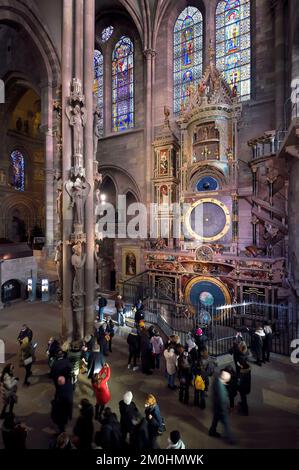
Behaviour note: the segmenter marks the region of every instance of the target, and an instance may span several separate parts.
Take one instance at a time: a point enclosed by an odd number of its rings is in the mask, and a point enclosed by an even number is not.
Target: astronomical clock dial
[[[197,261],[202,261],[206,262],[214,260],[213,259],[213,250],[210,246],[206,245],[202,245],[196,249],[196,253],[195,253]]]
[[[228,232],[231,222],[230,214],[228,208],[221,202],[216,199],[210,198],[205,198],[193,204],[186,213],[185,223],[190,237],[199,240],[207,242],[215,241],[223,237]]]

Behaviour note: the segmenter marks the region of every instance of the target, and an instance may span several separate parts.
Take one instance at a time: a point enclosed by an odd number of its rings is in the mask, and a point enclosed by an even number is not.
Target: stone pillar
[[[95,276],[95,228],[94,205],[94,149],[93,126],[94,111],[93,106],[93,63],[94,49],[95,27],[95,0],[86,0],[84,11],[84,89],[87,114],[87,120],[85,126],[84,148],[85,158],[86,180],[90,185],[90,191],[88,195],[85,207],[86,254],[85,273],[85,323],[84,321],[85,334],[92,333],[94,317]]]
[[[285,91],[284,87],[285,79],[285,52],[284,15],[284,0],[271,0],[272,6],[274,11],[275,31],[275,42],[274,44],[275,50],[275,115],[276,127],[277,129],[284,125],[284,113]]]
[[[71,129],[65,112],[68,102],[68,98],[70,94],[70,87],[72,79],[72,73],[73,31],[73,0],[63,0],[62,47],[62,140],[63,144],[62,153],[62,164],[63,196],[62,208],[63,218],[63,228],[62,232],[63,242],[63,273],[62,286],[63,290],[62,319],[62,333],[65,338],[71,338],[73,330],[73,318],[71,300],[72,288],[71,252],[69,242],[72,231],[72,210],[70,206],[70,199],[66,189],[65,182],[69,180],[72,163],[72,138]]]
[[[45,185],[44,189],[45,193],[45,210],[46,216],[45,227],[46,247],[48,255],[52,252],[54,244],[54,204],[53,181],[54,155],[53,121],[53,108],[52,104],[53,100],[53,91],[51,83],[41,86],[42,114],[42,122],[41,129],[44,135],[45,180]]]

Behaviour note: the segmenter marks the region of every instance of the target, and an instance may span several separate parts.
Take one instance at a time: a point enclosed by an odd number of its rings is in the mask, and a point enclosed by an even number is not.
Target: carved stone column
[[[95,168],[94,161],[94,150],[95,145],[94,138],[94,113],[93,90],[93,60],[94,48],[95,26],[95,0],[85,0],[84,17],[84,88],[86,100],[87,118],[85,128],[84,149],[85,155],[86,180],[90,185],[90,191],[88,195],[85,210],[86,251],[85,278],[86,293],[85,300],[85,320],[84,322],[85,334],[92,332],[94,317],[95,283],[95,228],[94,205],[94,182],[97,175],[93,173]]]
[[[280,126],[284,124],[284,112],[285,92],[284,88],[285,78],[285,45],[284,22],[285,17],[284,14],[284,8],[285,0],[271,0],[271,5],[273,9],[274,13],[275,31],[275,40],[274,44],[275,52],[275,102],[276,128],[282,127]]]

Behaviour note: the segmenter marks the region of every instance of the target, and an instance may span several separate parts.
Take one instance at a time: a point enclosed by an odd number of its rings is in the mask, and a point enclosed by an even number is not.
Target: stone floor
[[[288,359],[276,356],[270,363],[260,368],[253,364],[252,385],[252,392],[249,398],[250,416],[244,418],[234,413],[231,417],[231,424],[238,441],[237,448],[299,448],[299,384],[298,377],[299,365],[292,365]],[[11,361],[16,365],[17,373],[23,380],[24,371],[18,367],[16,338],[21,326],[25,322],[32,328],[37,346],[37,361],[33,368],[32,384],[29,388],[19,387],[19,401],[15,409],[16,415],[28,425],[30,429],[27,442],[28,448],[47,448],[55,429],[49,416],[51,400],[53,396],[53,385],[47,377],[48,370],[45,352],[48,338],[52,335],[57,335],[60,329],[60,312],[56,305],[36,303],[18,303],[0,311],[0,338],[4,339],[6,347],[6,361]],[[151,377],[146,377],[138,371],[134,372],[127,369],[127,345],[125,340],[126,332],[114,338],[113,351],[108,360],[112,370],[110,385],[112,397],[110,405],[118,413],[118,403],[125,391],[129,390],[133,392],[135,401],[140,410],[143,410],[144,397],[148,392],[157,395],[161,410],[166,422],[167,431],[159,440],[160,448],[166,448],[168,431],[179,429],[188,448],[204,449],[229,447],[224,441],[212,438],[207,435],[211,419],[210,398],[206,410],[195,409],[192,405],[187,407],[178,402],[178,393],[168,390],[163,372],[164,366]],[[82,376],[75,395],[76,405],[83,396],[94,400],[90,385],[86,377]],[[78,414],[78,407],[75,406],[74,420]],[[3,443],[0,436],[0,449]],[[74,422],[69,427],[70,432]]]

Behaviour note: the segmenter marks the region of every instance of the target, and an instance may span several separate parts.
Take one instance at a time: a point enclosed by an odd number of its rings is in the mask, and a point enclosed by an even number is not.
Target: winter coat
[[[272,348],[272,336],[273,338],[272,330],[270,326],[265,326],[264,328],[265,336],[263,346],[264,351],[268,351],[271,352]]]
[[[96,434],[95,440],[98,446],[99,446],[105,451],[110,452],[108,451],[115,452],[116,448],[118,452],[123,447],[121,429],[120,424],[117,420],[116,416],[113,414],[103,419],[102,424],[101,430],[98,432]]]
[[[181,439],[175,444],[169,444],[167,448],[168,449],[172,449],[176,450],[181,449],[186,449],[186,447],[182,440]]]
[[[17,339],[18,341],[22,341],[23,339],[27,337],[29,340],[29,342],[31,342],[33,337],[33,333],[31,329],[30,328],[26,328],[26,330],[20,332]]]
[[[190,381],[191,381],[192,376],[191,369],[191,363],[190,365],[188,354],[187,356],[185,352],[178,357],[178,363],[177,361],[178,369],[178,375],[181,383],[186,383]]]
[[[132,430],[132,432],[130,436],[130,446],[132,450],[133,451],[137,453],[142,451],[146,451],[150,450],[150,447],[149,432],[147,420],[143,417],[139,424],[135,425]]]
[[[110,378],[110,367],[103,367],[99,373],[99,375],[101,375],[105,373],[106,376],[100,380],[96,382],[94,382],[92,386],[94,391],[97,403],[101,405],[105,405],[110,401],[111,397],[110,391],[108,386],[108,382]]]
[[[169,375],[172,375],[176,373],[177,356],[173,348],[169,348],[164,350],[164,357],[166,361],[166,370]]]
[[[103,297],[100,297],[98,304],[100,309],[106,306],[107,304],[107,299]]]
[[[127,343],[129,346],[129,352],[132,354],[136,354],[138,357],[140,353],[140,335],[136,334],[130,333],[127,338]]]
[[[221,381],[219,377],[216,377],[213,383],[213,391],[212,395],[213,397],[213,401],[214,413],[218,413],[222,415],[223,415],[227,414],[228,410],[228,395],[226,387]]]
[[[66,380],[70,380],[71,378],[72,367],[70,362],[68,358],[65,358],[61,357],[63,358],[58,358],[54,363],[51,370],[51,376],[54,381],[55,384],[57,384],[57,378],[61,376],[65,377]]]
[[[68,380],[64,385],[57,385],[55,398],[52,402],[52,406],[51,417],[53,421],[56,425],[66,425],[68,421],[72,419],[73,405],[73,387],[72,383]]]
[[[258,332],[256,331],[253,336],[252,339],[251,348],[254,355],[259,358],[262,356],[263,346],[265,338],[265,334],[262,330],[262,332]]]
[[[75,350],[71,349],[68,353],[67,356],[71,364],[72,371],[72,375],[73,373],[76,377],[79,374],[82,357],[82,351],[80,350]]]
[[[197,346],[199,351],[204,351],[206,348],[208,339],[206,335],[202,334],[201,336],[197,335],[195,335],[195,342]]]
[[[161,336],[153,336],[150,341],[151,341],[152,346],[152,350],[153,354],[158,355],[162,353],[164,348],[163,342]]]
[[[49,344],[47,351],[49,359],[50,358],[56,358],[56,356],[59,350],[60,350],[60,346],[58,341],[57,340],[53,340],[51,344]]]
[[[152,346],[150,340],[150,339],[147,334],[143,333],[140,337],[140,343],[141,357],[146,357],[150,354],[152,350]]]
[[[3,381],[1,384],[1,391],[3,402],[4,405],[8,405],[11,403],[17,403],[17,393],[18,381],[14,376],[9,374],[10,373],[5,373],[4,378],[3,376]]]
[[[26,344],[21,344],[19,354],[19,366],[21,367],[25,367],[24,361],[29,358],[32,357],[32,362],[33,362],[35,358],[34,355],[34,350],[31,343],[30,342]]]
[[[132,420],[136,415],[138,411],[136,404],[133,402],[129,403],[131,404],[126,404],[122,399],[119,403],[120,419],[120,423],[122,432],[125,433],[131,433],[133,429],[134,425],[133,426]]]
[[[240,370],[239,379],[239,390],[240,394],[246,394],[246,395],[250,394],[251,388],[251,369],[249,365],[247,369],[244,368]]]
[[[160,411],[158,404],[155,404],[155,405],[147,407],[145,410],[145,414],[149,429],[149,435],[151,436],[155,436],[159,435],[159,429],[162,427],[163,423]],[[153,415],[151,419],[150,420],[149,415]]]
[[[81,450],[90,449],[93,441],[94,430],[93,421],[93,408],[91,404],[85,410],[81,410],[81,414],[78,419],[73,430],[74,435],[78,442],[77,441],[76,447]]]

